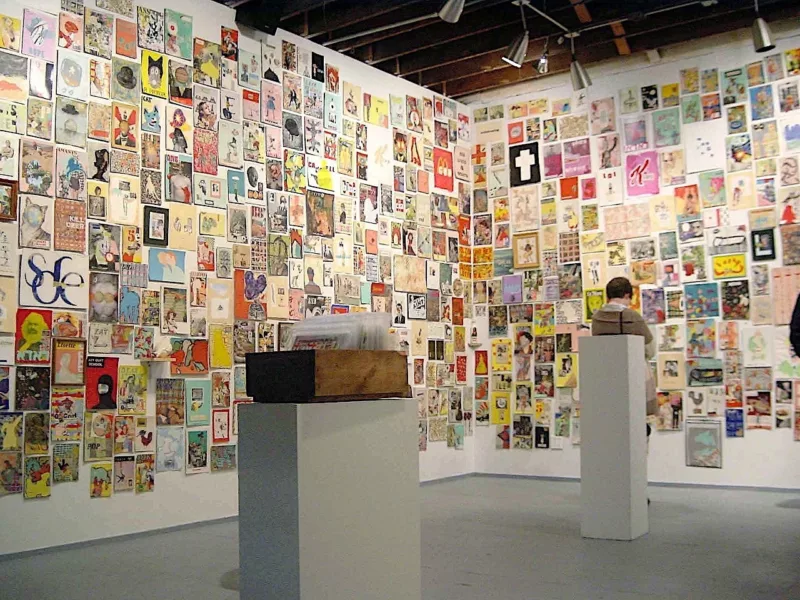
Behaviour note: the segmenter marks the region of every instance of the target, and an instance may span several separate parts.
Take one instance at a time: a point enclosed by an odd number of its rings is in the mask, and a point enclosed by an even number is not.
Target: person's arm
[[[645,352],[645,358],[649,361],[654,357],[656,348],[655,339],[649,327],[640,314],[635,311],[631,311],[635,316],[635,334],[640,335],[644,338]]]
[[[799,295],[794,308],[790,326],[790,341],[796,355],[800,357],[800,295]]]
[[[645,357],[647,361],[651,360],[655,357],[656,353],[656,343],[655,339],[651,337],[651,341],[645,344]]]

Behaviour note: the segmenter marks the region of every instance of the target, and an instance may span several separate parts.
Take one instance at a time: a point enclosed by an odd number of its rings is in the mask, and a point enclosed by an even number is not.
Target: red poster
[[[464,313],[463,298],[459,297],[452,297],[452,319],[454,325],[464,325]]]
[[[456,355],[456,383],[467,383],[467,355]]]
[[[89,356],[87,360],[86,371],[86,410],[113,410],[117,408],[117,386],[118,358]]]
[[[560,179],[561,199],[564,200],[578,199],[579,196],[578,177],[569,177]]]
[[[453,156],[451,152],[440,148],[434,148],[433,152],[434,164],[434,187],[449,191],[453,191]]]

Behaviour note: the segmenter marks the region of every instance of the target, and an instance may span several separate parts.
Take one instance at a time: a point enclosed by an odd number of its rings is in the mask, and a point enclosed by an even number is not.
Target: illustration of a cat
[[[46,219],[48,207],[40,205],[27,198],[26,199],[20,221],[20,245],[27,247],[38,248],[50,248],[51,234],[42,229]]]

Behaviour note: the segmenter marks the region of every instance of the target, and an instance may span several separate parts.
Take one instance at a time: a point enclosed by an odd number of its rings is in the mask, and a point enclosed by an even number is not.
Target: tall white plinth
[[[251,404],[239,406],[239,490],[240,596],[242,600],[421,600],[420,517],[416,404],[414,400],[375,400],[369,401],[314,404]]]
[[[644,341],[641,336],[620,335],[616,336],[582,337],[579,342],[580,368],[581,436],[581,501],[582,505],[581,536],[589,538],[620,540],[633,540],[647,533],[649,529],[647,509],[647,482],[646,411]]]

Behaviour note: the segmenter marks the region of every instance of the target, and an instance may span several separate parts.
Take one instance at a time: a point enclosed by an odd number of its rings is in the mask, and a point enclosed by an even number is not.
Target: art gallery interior
[[[0,0],[0,524],[0,597],[72,599],[103,592],[107,598],[477,598],[800,598],[797,531],[800,486],[800,361],[790,341],[790,323],[800,289],[800,9],[792,0],[515,0],[382,0],[172,0]],[[301,324],[315,317],[388,312],[390,348],[407,371],[406,400],[266,406],[251,390],[300,387],[321,373],[284,360],[278,372],[248,368],[247,355],[297,350]],[[592,317],[607,303],[606,283],[619,276],[632,282],[631,307],[643,317],[655,341],[651,360],[627,362],[633,346],[592,354]],[[592,506],[615,511],[642,527],[627,537],[586,534]],[[622,486],[587,499],[590,473],[581,470],[581,452],[621,477]],[[258,595],[240,588],[240,551],[267,565]],[[656,411],[645,417],[643,400],[624,404],[643,391],[647,372],[655,382]],[[240,535],[240,506],[247,506],[252,536]],[[385,381],[390,361],[377,364],[370,379]],[[361,549],[336,546],[345,528]],[[285,568],[262,557],[284,554],[295,562]],[[288,529],[301,541],[275,548]],[[358,569],[340,561],[365,553]],[[310,583],[309,563],[326,588]]]

